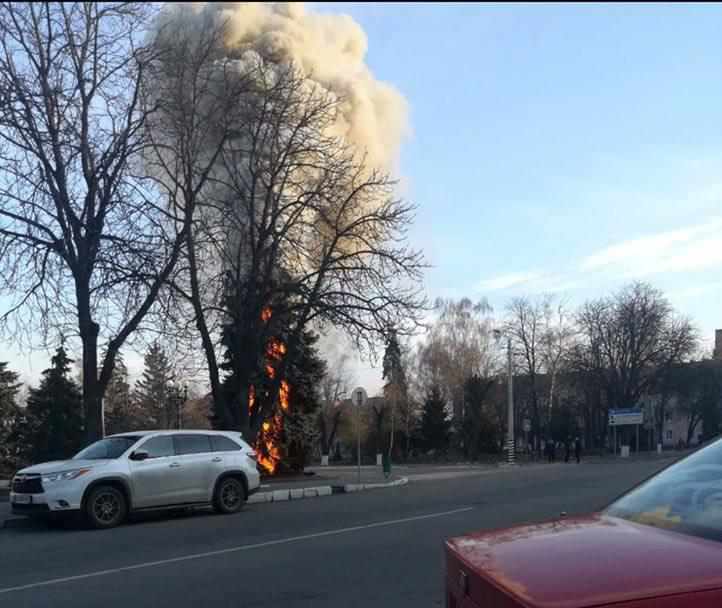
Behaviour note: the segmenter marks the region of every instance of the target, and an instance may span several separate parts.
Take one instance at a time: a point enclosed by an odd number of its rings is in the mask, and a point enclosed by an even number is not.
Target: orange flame
[[[282,456],[279,446],[283,425],[283,416],[279,413],[263,422],[256,445],[257,462],[268,474],[272,474],[276,471]],[[269,379],[276,379],[276,364],[280,362],[287,353],[287,346],[280,340],[274,337],[269,340],[266,350],[266,358],[265,371]],[[288,411],[290,406],[290,386],[286,379],[282,379],[279,389],[279,403],[283,411]],[[272,315],[271,307],[265,307],[261,313],[261,321],[268,322]],[[252,386],[249,395],[249,409],[252,409],[255,403],[255,390]]]
[[[263,423],[261,432],[256,445],[257,457],[257,462],[267,473],[272,474],[276,471],[278,464],[282,457],[280,450],[277,444],[277,438],[282,429],[282,419],[280,415],[276,415],[271,419]]]
[[[290,386],[288,382],[284,379],[281,383],[279,390],[279,400],[281,407],[284,411],[288,411],[290,403]]]

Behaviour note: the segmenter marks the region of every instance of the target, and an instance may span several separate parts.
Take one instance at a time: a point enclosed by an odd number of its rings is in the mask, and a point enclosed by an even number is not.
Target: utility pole
[[[188,389],[187,384],[184,384],[183,396],[182,399],[178,397],[177,404],[177,424],[178,430],[182,430],[182,405],[187,402],[188,394]]]
[[[507,361],[508,405],[508,464],[513,465],[515,462],[515,452],[514,445],[515,441],[514,430],[514,417],[513,394],[513,381],[512,358],[512,346],[511,337],[507,337]]]
[[[508,433],[506,445],[508,451],[507,458],[507,462],[510,466],[515,464],[515,452],[514,445],[515,441],[514,430],[514,415],[513,392],[513,378],[512,355],[512,339],[510,335],[507,335],[507,376],[508,422],[507,420]],[[496,340],[499,340],[502,336],[502,331],[496,328],[493,333]]]
[[[351,399],[352,405],[355,404],[356,414],[357,438],[357,482],[361,484],[361,422],[360,418],[361,414],[361,408],[366,404],[367,398],[367,392],[361,387],[357,387],[351,394]]]

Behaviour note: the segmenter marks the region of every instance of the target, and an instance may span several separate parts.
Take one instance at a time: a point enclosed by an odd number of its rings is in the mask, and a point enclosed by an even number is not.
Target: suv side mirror
[[[130,454],[130,459],[134,461],[141,461],[145,460],[149,458],[149,454],[147,451],[141,450],[137,450]]]

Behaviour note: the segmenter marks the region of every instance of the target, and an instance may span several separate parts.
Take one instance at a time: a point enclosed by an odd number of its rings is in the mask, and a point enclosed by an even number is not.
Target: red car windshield
[[[722,440],[718,440],[663,471],[613,503],[605,512],[609,515],[636,522],[722,542]]]

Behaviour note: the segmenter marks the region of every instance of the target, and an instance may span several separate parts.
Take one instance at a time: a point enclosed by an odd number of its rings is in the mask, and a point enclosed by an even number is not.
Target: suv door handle
[[[222,460],[222,458],[220,457],[214,457],[212,460],[212,462],[221,462]]]
[[[179,462],[178,464],[177,462],[175,463],[171,463],[169,466],[169,468],[179,468],[181,466]]]

